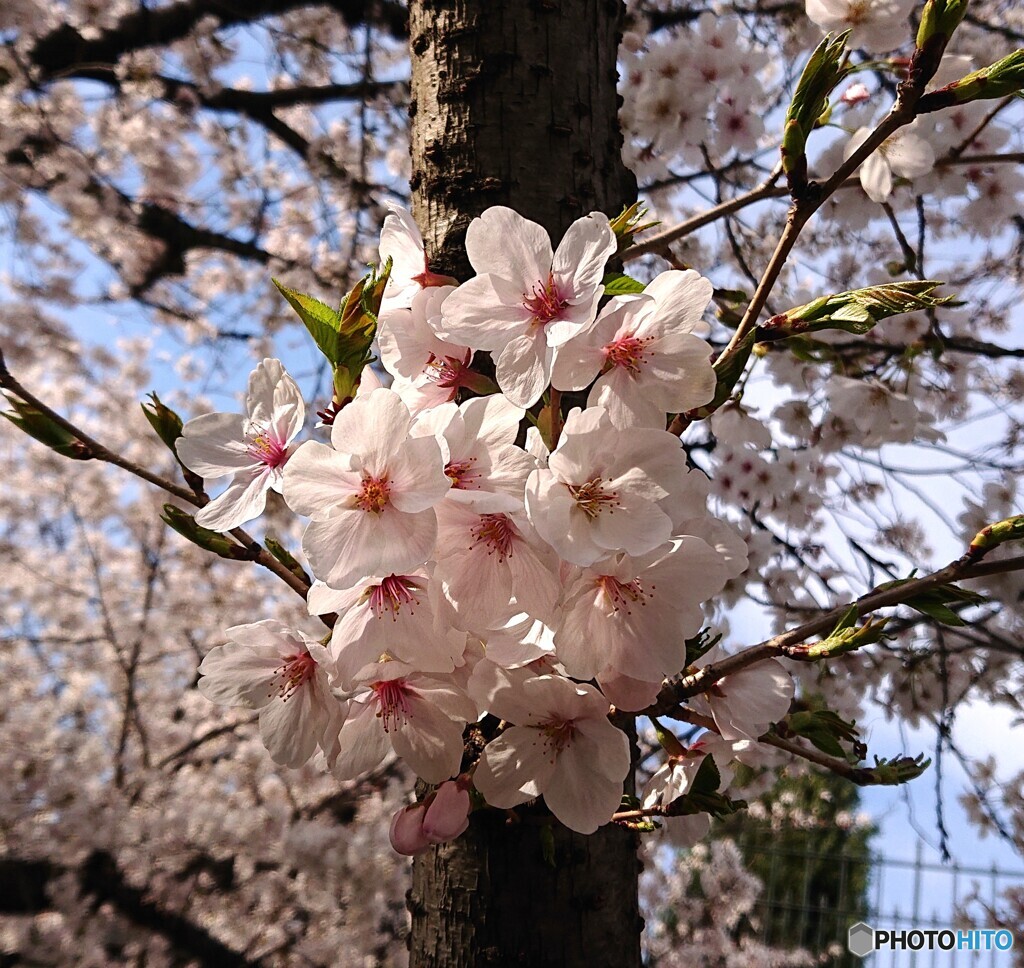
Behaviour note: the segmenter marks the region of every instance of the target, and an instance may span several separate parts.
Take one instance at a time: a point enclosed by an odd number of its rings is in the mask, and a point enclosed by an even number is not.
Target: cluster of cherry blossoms
[[[746,545],[730,526],[708,514],[709,480],[690,466],[677,436],[665,430],[666,415],[707,404],[716,389],[708,344],[697,335],[713,287],[694,270],[664,272],[641,292],[602,300],[606,261],[616,252],[616,234],[600,212],[577,220],[554,252],[545,230],[506,208],[490,208],[468,228],[467,251],[477,276],[458,287],[428,270],[419,233],[408,213],[395,208],[384,224],[380,255],[393,263],[377,329],[382,364],[393,380],[387,388],[365,369],[355,398],[328,416],[330,441],[296,441],[306,411],[297,387],[278,360],[264,360],[251,375],[245,415],[207,414],[187,422],[177,449],[183,463],[206,478],[232,475],[231,484],[196,517],[204,526],[224,531],[261,514],[268,489],[279,490],[291,511],[308,518],[301,546],[315,581],[308,594],[308,611],[334,627],[321,641],[269,619],[237,627],[202,661],[199,689],[215,702],[260,709],[261,736],[276,762],[297,767],[315,755],[340,779],[357,778],[395,754],[437,792],[394,818],[392,843],[407,854],[463,832],[473,790],[492,807],[511,808],[542,795],[552,813],[569,828],[589,834],[617,812],[630,766],[630,741],[609,714],[641,711],[653,703],[665,681],[688,667],[686,642],[702,629],[702,606],[747,568]],[[698,748],[675,748],[643,794],[645,804],[668,803],[683,793],[706,754],[717,750],[723,768],[788,710],[794,683],[775,660],[721,679],[698,703],[719,730]],[[572,409],[548,446],[535,425],[521,436],[526,413],[552,390],[587,393],[585,408]],[[464,730],[482,718],[483,749],[475,760],[464,752]],[[497,386],[469,366],[481,349],[491,352]]]

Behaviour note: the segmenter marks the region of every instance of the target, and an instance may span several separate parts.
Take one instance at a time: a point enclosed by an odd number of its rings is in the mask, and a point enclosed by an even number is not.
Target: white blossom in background
[[[893,176],[912,179],[928,174],[935,165],[935,153],[931,145],[910,126],[895,133],[885,140],[859,167],[860,182],[866,194],[874,201],[880,203],[887,201],[893,190]],[[848,158],[867,140],[873,129],[864,126],[855,132],[844,149],[844,158]]]
[[[806,12],[808,17],[824,31],[840,32],[851,28],[850,47],[861,48],[873,53],[889,51],[908,43],[912,38],[908,17],[914,5],[913,0],[806,0]]]
[[[302,429],[305,415],[305,406],[298,387],[277,359],[265,359],[250,375],[246,403],[246,414],[208,413],[188,421],[176,446],[178,456],[187,467],[205,479],[215,479],[229,475],[233,478],[226,490],[198,511],[194,518],[198,524],[216,531],[228,531],[259,516],[265,509],[267,490],[281,491],[284,468],[294,450],[292,442]]]

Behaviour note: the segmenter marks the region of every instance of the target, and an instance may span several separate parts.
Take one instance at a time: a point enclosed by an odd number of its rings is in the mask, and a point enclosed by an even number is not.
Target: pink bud
[[[429,847],[431,843],[424,834],[423,825],[423,820],[426,808],[421,802],[410,806],[404,807],[395,813],[390,827],[389,836],[391,844],[395,851],[401,854],[411,856],[421,853]]]
[[[869,90],[865,84],[861,82],[853,83],[841,96],[841,102],[849,106],[855,105],[869,99],[871,95]]]
[[[468,827],[468,816],[470,809],[470,799],[468,791],[461,788],[456,781],[446,781],[440,785],[426,810],[426,814],[422,822],[422,833],[431,843],[439,843],[452,840],[461,835]]]

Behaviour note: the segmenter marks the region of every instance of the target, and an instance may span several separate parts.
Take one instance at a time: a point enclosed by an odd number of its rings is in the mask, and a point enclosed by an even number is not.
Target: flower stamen
[[[565,485],[579,508],[589,519],[593,519],[606,509],[611,513],[620,506],[617,493],[604,491],[602,478],[595,477],[581,485]]]
[[[508,515],[501,513],[479,515],[479,522],[471,528],[471,534],[475,540],[475,544],[485,543],[488,547],[488,555],[498,553],[500,563],[513,554],[514,542],[518,536],[518,532]]]
[[[386,478],[375,478],[367,476],[362,479],[362,488],[355,498],[355,507],[368,512],[381,513],[390,501],[390,481]]]
[[[379,709],[376,715],[381,718],[384,731],[388,732],[408,723],[410,710],[409,699],[411,692],[404,679],[374,682],[371,686],[379,704]]]

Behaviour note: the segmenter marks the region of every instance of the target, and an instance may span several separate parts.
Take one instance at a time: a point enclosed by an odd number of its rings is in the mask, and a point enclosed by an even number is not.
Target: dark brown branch
[[[29,53],[30,63],[39,69],[41,80],[50,79],[80,65],[93,64],[115,65],[124,56],[138,50],[167,45],[186,37],[200,21],[209,16],[216,17],[221,28],[251,23],[269,16],[281,15],[293,10],[326,6],[338,12],[347,23],[356,24],[371,19],[379,23],[395,37],[407,36],[407,15],[403,5],[395,0],[332,0],[326,3],[318,3],[311,0],[185,0],[153,9],[143,5],[94,38],[86,39],[72,26],[64,24],[37,40]]]

